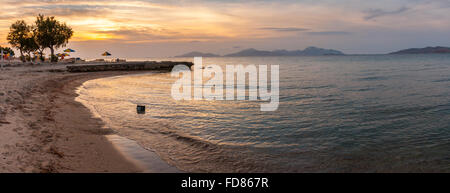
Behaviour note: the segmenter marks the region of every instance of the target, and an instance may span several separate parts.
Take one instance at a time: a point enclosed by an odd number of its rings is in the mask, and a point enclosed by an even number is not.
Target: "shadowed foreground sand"
[[[48,65],[36,67],[10,67],[0,71],[0,172],[138,172],[143,171],[121,154],[104,135],[112,132],[111,130],[102,128],[103,124],[99,119],[92,118],[89,110],[73,99],[77,96],[73,90],[85,81],[92,79],[135,72],[114,72],[82,73],[74,74],[63,72],[65,65],[52,66]]]

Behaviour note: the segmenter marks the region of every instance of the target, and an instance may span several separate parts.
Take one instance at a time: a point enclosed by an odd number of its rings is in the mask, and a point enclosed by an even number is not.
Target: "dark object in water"
[[[146,107],[141,105],[137,105],[137,113],[140,114],[145,114],[145,109]]]

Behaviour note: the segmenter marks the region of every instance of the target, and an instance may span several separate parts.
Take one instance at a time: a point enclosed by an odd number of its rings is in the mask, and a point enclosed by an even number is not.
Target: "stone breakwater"
[[[118,63],[100,64],[78,65],[67,66],[68,72],[86,72],[109,71],[128,71],[151,70],[156,70],[171,71],[174,66],[179,65],[185,65],[189,67],[189,68],[194,65],[192,62],[185,62],[163,61],[159,62],[153,61],[146,62],[128,62]]]

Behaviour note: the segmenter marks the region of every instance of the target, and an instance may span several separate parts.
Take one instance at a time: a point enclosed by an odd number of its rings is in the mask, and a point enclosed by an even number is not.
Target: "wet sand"
[[[142,172],[149,171],[148,168],[144,168],[128,157],[115,146],[106,136],[114,132],[104,127],[103,122],[99,119],[93,118],[91,112],[80,103],[74,100],[77,96],[74,90],[87,80],[111,76],[143,72],[107,72],[73,73],[63,72],[65,65],[47,65],[35,67],[28,66],[22,67],[8,67],[0,72],[0,172],[86,172]]]

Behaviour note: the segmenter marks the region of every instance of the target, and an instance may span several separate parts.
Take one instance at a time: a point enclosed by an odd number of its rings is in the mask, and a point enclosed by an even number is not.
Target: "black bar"
[[[102,193],[109,190],[116,192],[230,192],[301,192],[312,193],[320,191],[334,192],[338,190],[363,192],[372,191],[380,192],[393,191],[418,190],[423,189],[430,193],[432,189],[442,188],[447,189],[449,174],[191,174],[185,173],[183,174],[0,174],[0,181],[3,187],[9,186],[13,186],[15,191],[25,188],[26,189],[31,187],[37,189],[62,192],[72,191],[83,192],[101,191]],[[214,187],[182,187],[183,180],[215,180]],[[249,180],[253,181],[253,187],[234,187],[227,183],[227,179],[237,179],[249,182]],[[256,188],[256,178],[267,179],[267,186],[262,186],[261,181]],[[20,185],[16,185],[19,181]]]

